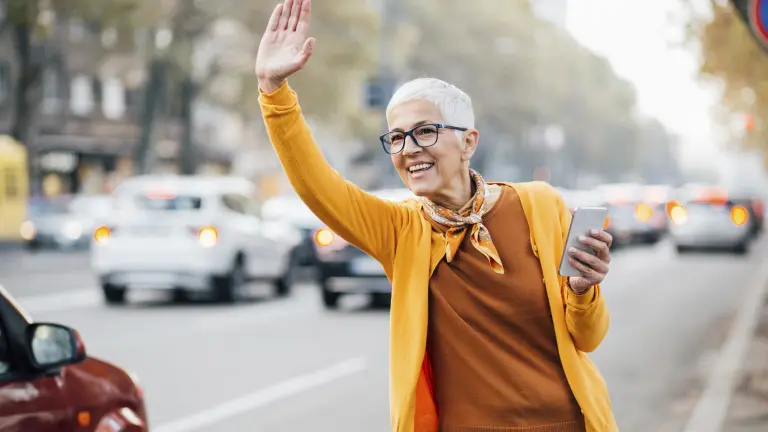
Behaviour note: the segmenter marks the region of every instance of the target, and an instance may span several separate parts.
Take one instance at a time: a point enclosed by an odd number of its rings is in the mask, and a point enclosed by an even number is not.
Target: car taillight
[[[635,216],[639,221],[644,222],[648,222],[651,218],[653,214],[653,210],[651,206],[646,204],[642,203],[635,206]]]
[[[218,232],[215,227],[207,226],[200,229],[197,234],[198,242],[201,246],[205,248],[209,248],[215,246],[218,242]]]
[[[748,211],[745,207],[741,206],[735,206],[731,208],[730,215],[732,221],[735,225],[740,226],[744,225],[747,221],[749,217]]]
[[[764,211],[764,205],[761,199],[754,199],[752,202],[752,206],[756,217],[761,218],[763,217]]]
[[[111,236],[112,232],[111,228],[107,226],[100,226],[95,229],[93,236],[96,243],[102,245],[107,244]]]
[[[670,219],[675,225],[679,225],[684,224],[687,220],[688,216],[687,215],[687,210],[681,205],[677,204],[670,207],[668,211]]]
[[[324,228],[320,228],[315,232],[314,237],[314,242],[319,246],[323,247],[330,246],[334,241],[336,236],[330,229]]]

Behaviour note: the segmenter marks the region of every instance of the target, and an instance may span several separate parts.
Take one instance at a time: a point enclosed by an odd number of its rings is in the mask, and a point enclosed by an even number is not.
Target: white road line
[[[744,301],[721,349],[716,363],[710,375],[705,388],[695,407],[684,431],[689,432],[720,432],[726,419],[731,400],[746,356],[768,294],[768,260],[762,257],[762,262],[750,286]],[[764,247],[757,252],[764,256],[765,252]]]
[[[70,291],[61,293],[31,296],[15,297],[16,301],[30,314],[35,314],[82,308],[91,307],[101,304],[102,300],[100,294],[96,289],[88,290]]]
[[[211,408],[162,425],[153,429],[154,432],[188,432],[197,431],[235,416],[267,405],[286,398],[291,397],[351,375],[359,373],[366,369],[367,365],[364,358],[353,358],[322,370],[299,376],[230,401],[225,402]]]

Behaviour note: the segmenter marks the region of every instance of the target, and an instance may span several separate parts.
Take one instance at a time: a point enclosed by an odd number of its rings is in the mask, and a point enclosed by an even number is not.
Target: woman
[[[269,136],[294,189],[315,214],[343,238],[381,262],[392,285],[390,374],[392,427],[395,432],[480,431],[556,432],[617,430],[605,384],[585,353],[596,349],[607,332],[609,318],[599,286],[608,271],[610,236],[602,230],[580,240],[598,250],[597,257],[570,250],[570,260],[583,276],[562,279],[556,271],[571,216],[556,190],[543,183],[489,184],[468,165],[479,141],[469,97],[453,86],[435,79],[419,79],[406,84],[395,93],[386,112],[390,130],[379,138],[406,186],[420,198],[403,203],[392,203],[376,198],[343,179],[324,159],[302,115],[296,96],[285,79],[305,66],[311,55],[315,40],[307,37],[311,9],[310,0],[287,0],[275,9],[259,48],[256,65],[263,114]]]

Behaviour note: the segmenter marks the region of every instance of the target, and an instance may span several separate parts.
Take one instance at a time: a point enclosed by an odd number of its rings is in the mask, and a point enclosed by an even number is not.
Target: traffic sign
[[[768,51],[768,0],[730,0],[742,19],[747,24],[752,35],[762,48]]]
[[[749,7],[749,24],[753,34],[763,47],[763,48],[768,49],[768,0],[751,0]]]

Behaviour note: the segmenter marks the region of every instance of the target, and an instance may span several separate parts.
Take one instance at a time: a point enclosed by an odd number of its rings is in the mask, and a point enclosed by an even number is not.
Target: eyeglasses
[[[446,129],[462,131],[467,131],[467,128],[453,126],[440,124],[424,124],[415,127],[408,131],[395,131],[384,133],[379,137],[385,152],[389,154],[396,154],[402,151],[405,147],[407,137],[411,137],[412,141],[418,146],[423,148],[432,146],[437,143],[439,136],[440,129]]]

